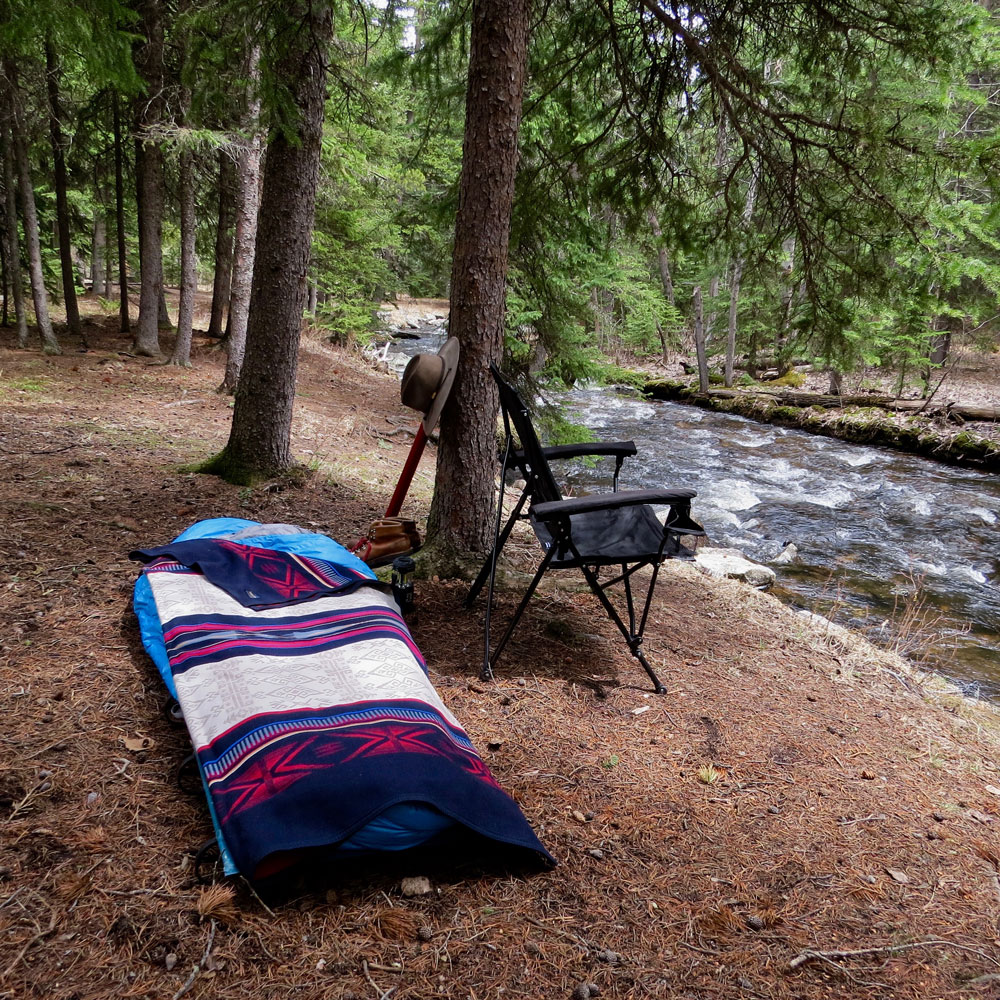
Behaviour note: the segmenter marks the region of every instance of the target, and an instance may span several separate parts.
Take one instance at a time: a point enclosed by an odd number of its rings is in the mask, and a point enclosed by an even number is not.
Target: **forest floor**
[[[570,582],[546,583],[518,630],[494,683],[479,682],[483,611],[462,611],[463,584],[420,580],[413,631],[439,692],[560,864],[544,875],[471,867],[410,870],[406,859],[300,885],[290,898],[267,907],[241,883],[206,889],[193,876],[192,853],[212,832],[202,797],[179,791],[173,775],[189,748],[184,731],[164,717],[165,691],[142,648],[131,604],[133,547],[164,543],[197,519],[225,515],[304,524],[349,544],[383,508],[408,451],[414,416],[398,403],[398,383],[352,353],[309,339],[303,344],[294,428],[294,452],[312,468],[309,475],[243,489],[184,469],[219,450],[227,438],[231,400],[216,393],[225,359],[197,336],[192,370],[176,369],[134,357],[110,318],[90,324],[91,351],[53,357],[14,349],[9,331],[0,334],[0,449],[3,453],[0,628],[0,997],[57,1000],[205,997],[504,1000],[598,995],[617,998],[967,998],[994,994],[1000,977],[1000,715],[847,632],[822,626],[745,585],[700,576],[690,565],[668,563],[653,605],[646,649],[670,691],[656,698],[593,599]],[[434,468],[428,453],[416,479],[411,513],[424,516]],[[429,894],[404,898],[399,875],[428,875]],[[511,610],[518,594],[504,590],[500,615]]]

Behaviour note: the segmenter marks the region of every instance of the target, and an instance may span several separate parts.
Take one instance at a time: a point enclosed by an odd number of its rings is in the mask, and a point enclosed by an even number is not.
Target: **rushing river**
[[[693,511],[707,529],[711,544],[736,547],[758,562],[769,563],[791,542],[798,551],[792,564],[772,566],[778,573],[776,592],[789,602],[892,641],[892,624],[903,625],[902,648],[915,647],[931,664],[957,680],[995,695],[1000,693],[1000,487],[998,477],[884,449],[867,447],[675,403],[633,399],[594,389],[573,391],[569,396],[575,419],[593,429],[601,439],[633,439],[639,452],[623,466],[622,487],[684,486],[698,490]],[[569,477],[582,486],[588,475],[576,469]],[[907,608],[921,612],[908,622]]]
[[[998,477],[884,449],[866,447],[674,403],[622,397],[607,389],[577,389],[567,395],[572,419],[591,428],[600,440],[635,440],[639,452],[623,466],[621,488],[690,487],[697,491],[693,514],[707,528],[710,545],[736,547],[758,562],[769,563],[792,542],[798,551],[793,563],[773,566],[779,577],[774,591],[794,606],[809,609],[892,643],[895,626],[902,625],[901,646],[964,685],[1000,696],[1000,484]],[[610,470],[566,469],[567,480],[581,490],[610,483]],[[399,344],[406,354],[437,349],[443,335],[427,329],[424,337]]]

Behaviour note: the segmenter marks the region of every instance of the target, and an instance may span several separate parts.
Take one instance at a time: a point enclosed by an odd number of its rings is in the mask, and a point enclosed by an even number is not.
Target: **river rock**
[[[701,570],[709,575],[737,579],[756,587],[768,587],[776,580],[776,573],[768,567],[752,562],[736,549],[707,547],[698,549],[694,562]]]
[[[789,542],[776,557],[770,560],[771,564],[784,565],[793,563],[797,558],[798,550],[794,543]]]

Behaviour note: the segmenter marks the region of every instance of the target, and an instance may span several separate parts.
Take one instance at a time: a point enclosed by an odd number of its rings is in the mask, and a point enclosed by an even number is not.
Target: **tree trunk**
[[[180,157],[179,173],[180,178],[181,242],[181,281],[177,331],[173,350],[169,364],[184,367],[190,367],[190,353],[193,331],[193,319],[197,282],[195,243],[196,230],[195,207],[195,189],[193,173],[193,153],[183,152]]]
[[[94,216],[93,234],[91,256],[91,290],[94,295],[104,297],[107,293],[105,264],[106,242],[106,225],[103,208],[99,207]]]
[[[127,252],[124,217],[124,194],[123,157],[120,116],[120,97],[115,93],[113,108],[114,153],[115,171],[115,207],[118,265],[118,276],[120,303],[119,308],[120,333],[130,333],[130,327],[127,275]]]
[[[162,253],[161,255],[161,278],[157,303],[157,324],[160,330],[169,330],[173,327],[165,297],[165,287],[164,280],[162,276]]]
[[[438,572],[468,573],[470,556],[481,555],[489,548],[496,466],[496,434],[497,394],[488,370],[489,361],[500,361],[503,343],[507,264],[528,43],[530,0],[473,0],[463,156],[450,289],[450,334],[460,339],[462,355],[451,394],[442,414],[436,483],[427,533],[434,538]]]
[[[76,294],[75,275],[72,254],[67,196],[67,178],[64,145],[60,119],[58,71],[55,53],[51,41],[47,39],[45,45],[46,71],[50,134],[53,153],[53,169],[56,199],[56,215],[63,293],[69,333],[81,339],[83,346],[87,347],[80,320]]]
[[[159,0],[143,0],[140,9],[145,40],[139,49],[138,67],[147,85],[147,95],[139,99],[137,159],[137,194],[139,214],[141,286],[138,323],[134,347],[135,353],[145,356],[158,356],[160,352],[158,337],[163,278],[162,253],[163,172],[161,147],[157,141],[146,141],[145,133],[149,128],[159,125],[163,112],[164,67],[163,62],[164,36],[162,14]]]
[[[699,391],[704,392],[708,391],[709,385],[709,377],[707,361],[706,340],[706,332],[704,320],[701,287],[696,285],[693,291],[694,321],[694,336],[699,376]]]
[[[262,147],[259,121],[260,115],[259,69],[260,48],[254,45],[248,56],[248,83],[247,104],[242,124],[249,138],[247,144],[241,151],[237,168],[236,212],[229,318],[227,325],[227,361],[225,377],[218,391],[234,393],[238,385],[245,354],[260,201],[260,178]]]
[[[932,365],[939,366],[945,363],[949,354],[951,342],[952,332],[948,329],[936,333],[932,338],[929,360]]]
[[[657,250],[658,266],[663,292],[670,305],[676,307],[676,302],[668,252],[662,241],[662,231],[654,209],[650,208],[647,214],[647,218],[652,233],[657,243]]]
[[[5,62],[5,69],[8,82],[8,93],[11,127],[11,142],[21,193],[22,220],[29,261],[29,271],[33,302],[43,350],[47,354],[61,354],[61,349],[53,331],[48,311],[48,300],[44,282],[38,223],[28,156],[24,142],[21,122],[22,114],[19,104],[16,70],[10,62]]]
[[[728,387],[733,384],[737,335],[738,309],[742,278],[745,266],[745,255],[741,252],[734,261],[730,285],[730,299],[727,334],[727,342],[724,373],[724,384]],[[759,175],[756,166],[752,170],[743,215],[744,238],[748,237],[755,204]]]
[[[782,247],[785,257],[782,267],[782,273],[784,284],[781,307],[781,320],[775,332],[774,350],[780,364],[790,337],[791,323],[795,298],[795,285],[793,279],[795,268],[796,246],[796,239],[793,235],[784,241]]]
[[[12,162],[12,150],[9,129],[3,128],[3,169],[5,189],[7,223],[6,238],[8,253],[10,279],[14,304],[18,346],[23,349],[28,346],[28,333],[25,309],[18,237],[17,232],[17,215],[14,173]]]
[[[670,359],[669,343],[665,329],[660,323],[656,323],[656,330],[661,344],[662,358],[662,362],[665,366],[669,365]]]
[[[925,399],[929,395],[933,369],[941,366],[947,361],[951,344],[952,332],[948,327],[949,317],[935,317],[931,324],[931,328],[927,363],[921,372],[922,394]]]
[[[284,7],[293,27],[283,38],[283,49],[272,66],[278,82],[287,88],[290,107],[298,111],[297,121],[274,131],[267,150],[244,366],[236,394],[232,427],[226,449],[207,468],[238,482],[283,472],[292,466],[290,436],[298,353],[306,289],[324,113],[326,60],[332,31],[331,6],[318,0],[295,0]]]
[[[218,155],[219,161],[219,203],[216,233],[213,293],[210,322],[207,332],[209,336],[219,338],[223,333],[223,320],[230,295],[233,255],[233,231],[235,211],[235,189],[236,178],[234,161],[227,151],[220,150]]]
[[[717,305],[720,282],[720,278],[718,274],[714,274],[711,279],[709,286],[709,300],[711,304],[712,310],[705,319],[704,326],[704,342],[707,350],[707,345],[712,336],[714,330],[716,318],[716,314],[715,310]]]
[[[0,284],[2,284],[3,303],[2,312],[2,318],[0,318],[0,326],[7,328],[9,325],[9,286],[7,262],[7,245],[6,234],[0,242]]]

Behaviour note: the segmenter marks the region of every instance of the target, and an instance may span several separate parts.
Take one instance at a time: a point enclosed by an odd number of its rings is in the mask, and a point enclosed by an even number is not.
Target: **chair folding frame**
[[[620,472],[625,458],[637,454],[634,442],[603,442],[541,448],[533,428],[529,412],[515,390],[505,381],[496,365],[490,364],[491,372],[499,388],[506,443],[501,457],[501,486],[494,531],[494,544],[466,598],[465,607],[470,608],[488,582],[482,679],[492,679],[494,668],[544,574],[550,569],[580,569],[590,588],[624,637],[631,654],[641,663],[659,695],[667,691],[642,651],[643,638],[660,566],[665,559],[691,554],[680,542],[681,535],[704,535],[703,529],[690,518],[690,501],[696,494],[690,489],[618,490]],[[502,638],[491,654],[490,634],[497,561],[517,520],[530,519],[545,553]],[[585,457],[614,457],[616,461],[612,492],[564,500],[548,465],[549,461]],[[646,545],[637,548],[625,546],[595,553],[580,550],[583,518],[603,514],[613,526],[618,519],[627,525],[640,522],[646,533]],[[526,483],[503,528],[504,481],[508,472],[517,469]],[[650,544],[651,504],[666,504],[670,509],[655,544]],[[648,565],[653,571],[640,609],[633,590],[633,574]],[[608,597],[608,590],[622,583],[625,607],[625,618]],[[604,583],[598,577],[603,566],[617,566],[619,573]],[[521,447],[514,446],[515,431]]]

